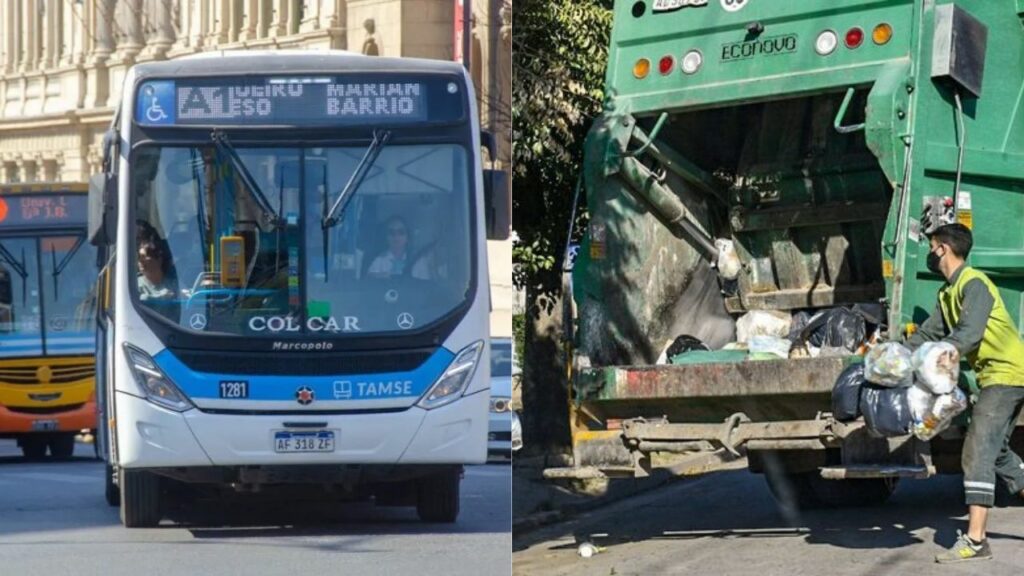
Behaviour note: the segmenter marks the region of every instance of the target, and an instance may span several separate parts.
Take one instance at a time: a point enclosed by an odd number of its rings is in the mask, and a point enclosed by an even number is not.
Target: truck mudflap
[[[840,423],[825,412],[812,420],[753,422],[744,413],[734,413],[721,423],[713,424],[672,423],[665,419],[652,420],[639,418],[623,421],[620,429],[576,434],[574,438],[574,466],[544,470],[547,479],[589,479],[619,477],[646,477],[658,468],[676,476],[691,476],[710,472],[747,467],[756,472],[763,471],[763,457],[782,453],[811,455],[804,467],[818,471],[823,478],[833,480],[909,477],[926,478],[936,474],[936,469],[931,460],[930,444],[908,435],[895,438],[879,438],[871,435],[862,421]],[[829,450],[842,456],[838,463],[825,456]]]

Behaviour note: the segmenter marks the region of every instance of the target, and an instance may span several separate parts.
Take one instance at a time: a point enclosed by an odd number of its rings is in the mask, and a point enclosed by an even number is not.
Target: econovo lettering
[[[259,316],[254,316],[248,322],[249,329],[255,332],[297,332],[302,330],[303,324],[299,319],[291,316],[273,316],[269,317]],[[347,332],[360,331],[358,324],[359,318],[352,316],[344,316],[340,324],[334,317],[311,317],[306,320],[304,325],[307,330],[313,332]]]

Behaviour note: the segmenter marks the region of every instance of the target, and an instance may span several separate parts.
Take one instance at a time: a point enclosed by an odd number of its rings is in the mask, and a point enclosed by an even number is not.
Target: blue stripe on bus
[[[316,400],[376,400],[402,398],[418,399],[437,380],[450,364],[455,356],[448,349],[440,348],[426,361],[413,371],[336,375],[280,375],[266,376],[226,372],[218,373],[206,373],[193,371],[166,349],[155,356],[154,360],[161,370],[190,398],[220,399],[220,382],[248,382],[248,400],[265,400],[270,401],[295,400],[298,388],[305,386],[314,390]]]

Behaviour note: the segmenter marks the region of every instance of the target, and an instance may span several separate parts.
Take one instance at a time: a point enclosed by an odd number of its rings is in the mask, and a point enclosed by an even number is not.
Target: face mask
[[[941,258],[939,255],[934,252],[929,252],[927,256],[926,265],[928,269],[932,272],[937,274],[941,274],[940,264]]]

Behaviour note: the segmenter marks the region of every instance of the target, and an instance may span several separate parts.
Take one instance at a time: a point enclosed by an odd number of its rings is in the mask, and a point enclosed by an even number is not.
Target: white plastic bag
[[[946,342],[929,342],[924,344],[914,352],[912,360],[919,384],[936,395],[949,394],[955,389],[959,375],[960,354],[953,345]]]
[[[951,393],[937,396],[931,409],[924,419],[917,422],[916,418],[911,432],[920,440],[928,441],[949,427],[951,420],[967,408],[968,400],[964,393],[958,388],[954,388]]]
[[[742,268],[742,264],[736,250],[732,240],[719,238],[715,240],[714,244],[718,251],[718,256],[716,264],[720,275],[724,280],[735,280],[739,275]]]
[[[792,342],[785,338],[759,335],[752,337],[748,343],[748,347],[750,354],[771,354],[780,358],[789,358],[790,350],[792,346]]]
[[[737,338],[738,342],[748,342],[755,336],[769,336],[783,338],[788,335],[792,319],[790,314],[773,311],[764,311],[756,310],[745,314],[736,321]]]
[[[911,414],[915,422],[923,421],[930,414],[937,397],[927,390],[917,385],[908,388],[908,402]]]
[[[877,345],[868,352],[865,357],[865,376],[868,381],[882,386],[895,387],[903,387],[908,386],[912,383],[913,365],[910,351],[901,344],[894,342],[888,342]]]

